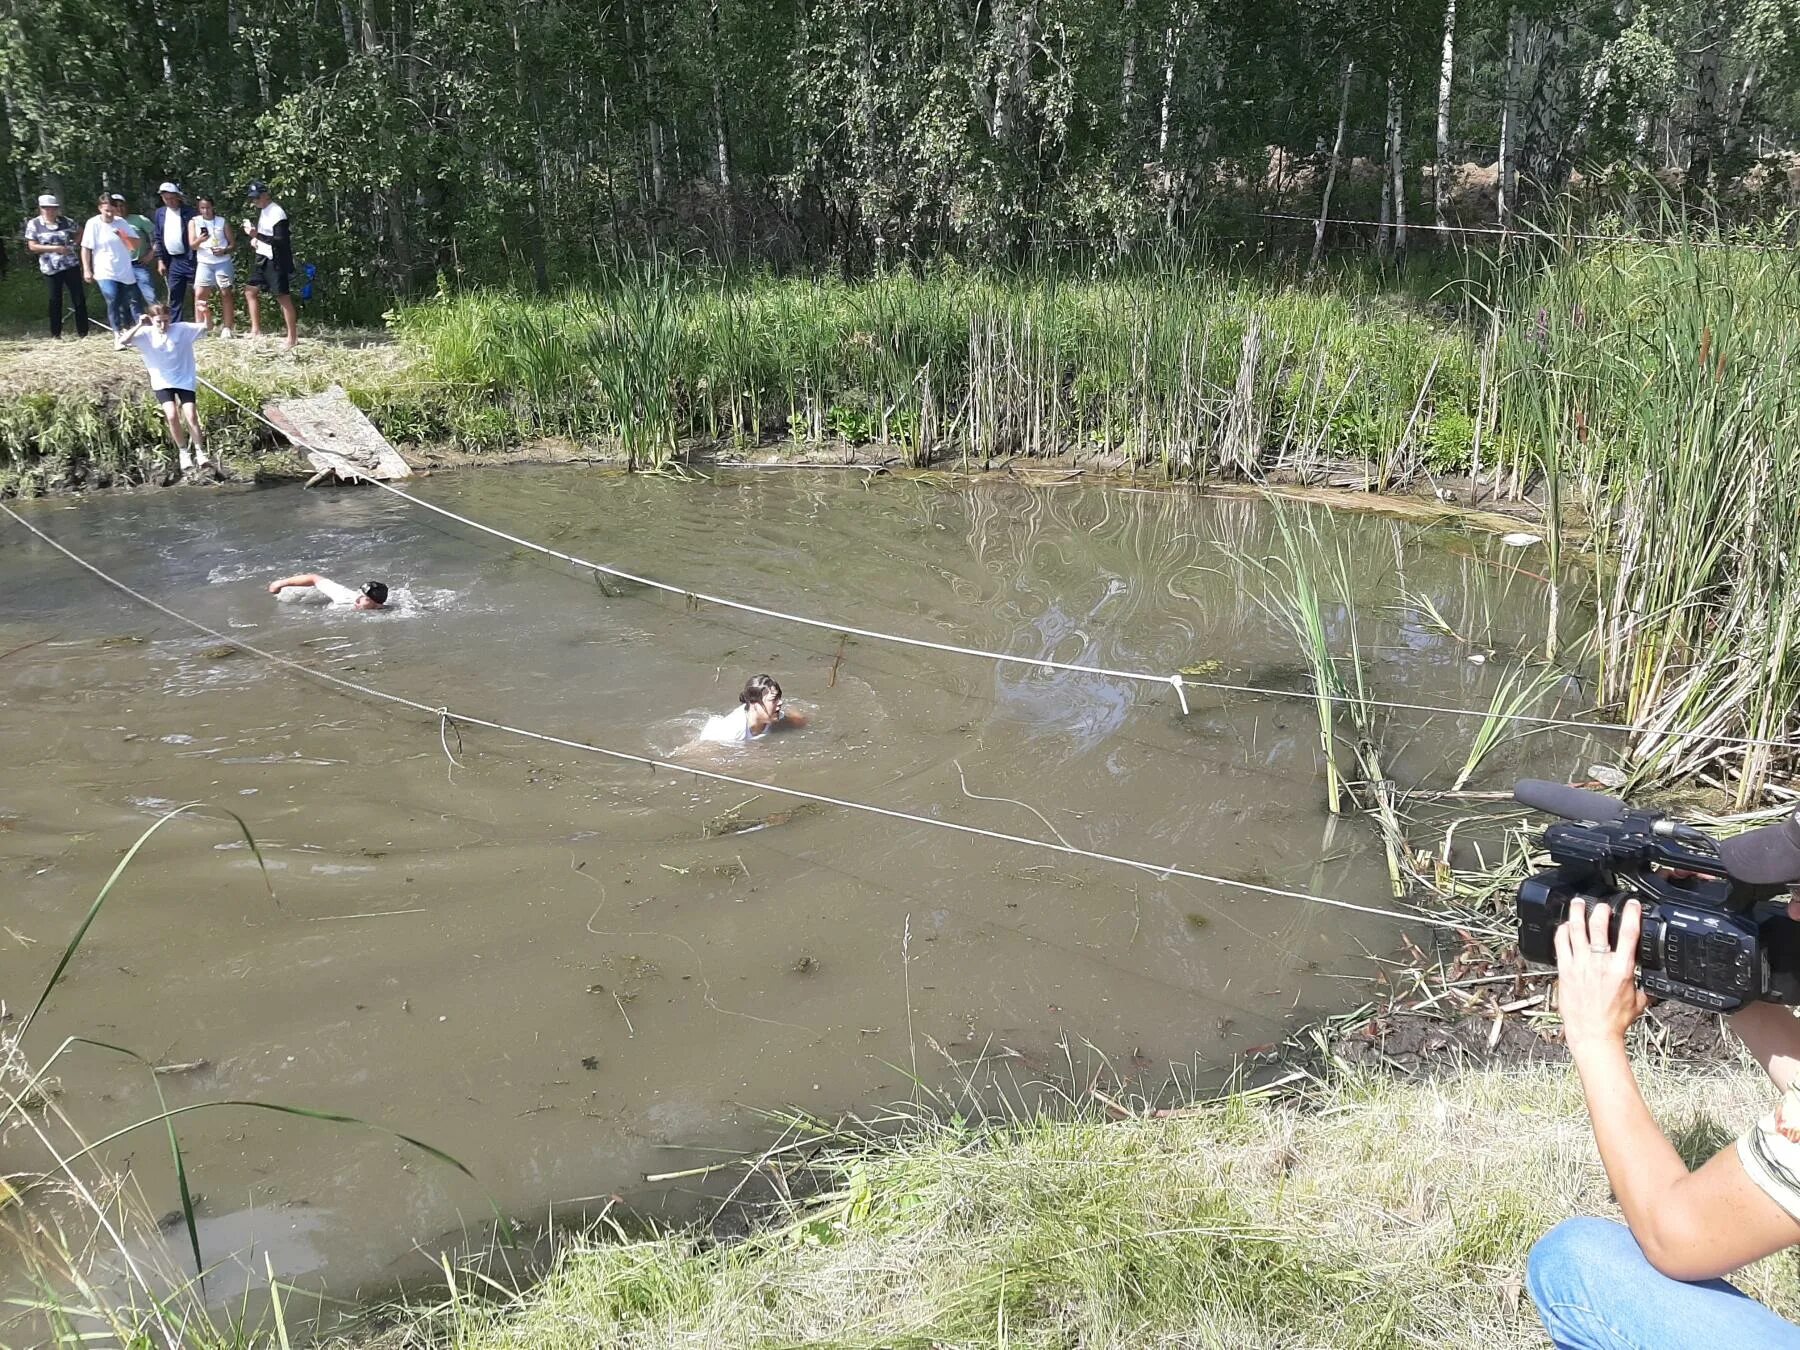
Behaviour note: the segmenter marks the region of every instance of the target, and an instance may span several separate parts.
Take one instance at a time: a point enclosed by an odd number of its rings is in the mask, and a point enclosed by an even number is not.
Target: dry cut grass
[[[823,1166],[828,1194],[750,1239],[721,1247],[692,1234],[633,1241],[605,1231],[568,1245],[543,1283],[503,1299],[476,1278],[458,1279],[436,1304],[402,1307],[384,1332],[341,1342],[365,1350],[629,1347],[633,1350],[710,1346],[926,1347],[1542,1346],[1545,1342],[1521,1282],[1527,1250],[1538,1234],[1571,1212],[1614,1214],[1571,1069],[1541,1065],[1465,1073],[1430,1081],[1350,1074],[1293,1099],[1234,1098],[1166,1119],[1011,1122],[991,1128],[930,1124],[885,1143],[839,1148]],[[1642,1071],[1655,1111],[1688,1154],[1710,1154],[1766,1107],[1770,1086],[1752,1066],[1682,1067],[1660,1063]],[[1743,1286],[1788,1315],[1800,1314],[1800,1285],[1791,1262],[1775,1258],[1741,1275]]]

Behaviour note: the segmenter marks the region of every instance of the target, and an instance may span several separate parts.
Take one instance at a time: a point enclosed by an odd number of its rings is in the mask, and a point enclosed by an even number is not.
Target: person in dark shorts
[[[209,470],[215,476],[223,477],[219,464],[208,456],[204,431],[199,418],[195,391],[198,383],[194,350],[195,343],[208,334],[204,324],[173,321],[170,306],[158,303],[117,339],[118,349],[136,348],[149,373],[153,395],[163,412],[183,473],[197,475]]]
[[[51,336],[56,339],[62,336],[65,298],[74,307],[78,336],[87,337],[89,329],[87,302],[78,244],[80,227],[62,216],[59,198],[49,193],[37,197],[39,212],[24,224],[24,238],[28,253],[35,255],[48,287],[48,311]]]
[[[247,190],[247,200],[258,208],[258,217],[243,221],[243,231],[255,254],[255,266],[245,287],[252,339],[261,336],[261,302],[265,293],[277,297],[285,323],[284,351],[292,351],[297,343],[297,310],[291,291],[294,268],[289,218],[284,208],[273,200],[268,185],[252,181]]]

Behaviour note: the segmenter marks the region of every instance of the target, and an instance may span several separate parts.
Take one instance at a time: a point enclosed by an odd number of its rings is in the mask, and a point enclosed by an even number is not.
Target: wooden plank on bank
[[[340,385],[334,384],[321,394],[269,403],[264,408],[265,415],[306,457],[320,478],[329,474],[345,481],[366,478],[389,480],[409,478],[413,470],[354,404]]]

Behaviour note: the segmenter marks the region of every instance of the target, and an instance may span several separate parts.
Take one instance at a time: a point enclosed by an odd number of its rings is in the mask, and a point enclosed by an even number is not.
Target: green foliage
[[[1256,247],[1309,242],[1306,232],[1259,216],[1317,207],[1346,63],[1350,63],[1347,154],[1365,165],[1335,179],[1341,214],[1373,214],[1389,84],[1399,101],[1401,153],[1414,220],[1428,199],[1445,7],[1433,0],[1232,6],[1188,0],[1007,0],[880,5],[869,0],[686,0],[599,6],[562,0],[366,0],[322,6],[303,0],[182,0],[121,7],[66,0],[0,21],[6,92],[0,147],[22,213],[43,185],[81,203],[104,184],[144,207],[164,177],[216,194],[233,218],[247,178],[268,179],[291,212],[299,258],[317,268],[314,316],[370,323],[394,295],[498,284],[546,291],[650,255],[840,264],[856,273],[930,267],[948,253],[996,263],[1138,253],[1147,243],[1214,233]],[[1737,220],[1780,209],[1777,171],[1750,182],[1756,152],[1793,143],[1800,116],[1797,0],[1749,0],[1729,6],[1459,6],[1448,156],[1486,161],[1499,137],[1496,112],[1510,77],[1521,103],[1512,127],[1530,203],[1558,194],[1581,167],[1597,208],[1639,199],[1652,174],[1694,161],[1720,167],[1723,210]],[[1507,22],[1516,9],[1529,59],[1507,70]],[[1457,217],[1487,219],[1493,203],[1471,190],[1452,203]],[[94,121],[89,111],[123,101],[132,115]]]

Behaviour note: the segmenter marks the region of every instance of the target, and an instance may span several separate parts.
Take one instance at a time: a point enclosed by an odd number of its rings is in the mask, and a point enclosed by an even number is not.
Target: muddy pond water
[[[180,818],[139,855],[32,1034],[41,1051],[73,1032],[127,1045],[163,1065],[170,1104],[245,1097],[353,1114],[417,1135],[468,1163],[504,1211],[528,1216],[619,1191],[643,1209],[688,1212],[697,1183],[645,1184],[771,1138],[770,1110],[870,1113],[925,1087],[1079,1079],[1106,1064],[1147,1093],[1180,1065],[1203,1076],[1312,1017],[1359,1003],[1373,954],[1398,948],[1396,924],[679,777],[473,729],[442,745],[435,721],[306,683],[135,605],[8,523],[0,529],[1,993],[12,1016],[31,1000],[122,851],[170,805],[197,799],[240,813],[263,848],[276,901],[229,822]],[[1185,717],[1170,690],[856,641],[608,584],[433,517],[378,491],[281,488],[111,496],[26,507],[39,526],[124,581],[221,630],[372,686],[514,724],[944,819],[1374,904],[1391,902],[1379,841],[1364,821],[1327,824],[1316,727],[1306,703],[1193,690]],[[1253,499],[990,480],[961,486],[834,473],[736,473],[689,484],[561,468],[470,472],[420,481],[420,495],[565,550],[691,586],[863,626],[1058,660],[1167,672],[1216,661],[1221,678],[1300,689],[1299,651],[1265,604],[1278,535],[1269,506]],[[399,1279],[487,1206],[468,1180],[377,1133],[223,1109],[182,1122],[208,1257],[347,1293]],[[1452,529],[1317,512],[1328,543],[1355,560],[1359,635],[1378,694],[1484,708],[1510,652],[1540,641],[1546,605],[1532,556]],[[143,1072],[96,1054],[71,1058],[60,1075],[64,1106],[94,1135],[155,1110]],[[707,714],[729,710],[746,675],[772,672],[811,725],[743,748],[683,749]],[[1443,785],[1467,752],[1474,723],[1417,715],[1385,725],[1382,748],[1397,779]],[[396,603],[378,615],[274,602],[264,583],[297,569],[391,584]],[[1579,743],[1538,735],[1497,755],[1474,785],[1577,767]],[[164,1142],[148,1131],[113,1150],[156,1204],[174,1206]]]

